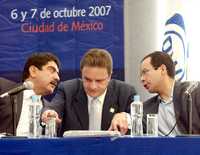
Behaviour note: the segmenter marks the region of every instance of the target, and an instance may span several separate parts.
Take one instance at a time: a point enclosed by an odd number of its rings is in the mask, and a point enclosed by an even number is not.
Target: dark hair
[[[167,73],[169,77],[174,78],[175,76],[175,65],[170,55],[164,52],[159,51],[155,51],[155,52],[149,54],[143,58],[141,62],[143,62],[145,59],[150,57],[151,58],[150,62],[151,60],[151,64],[154,68],[155,69],[159,68],[163,63],[165,65],[167,69]]]
[[[110,53],[106,50],[97,48],[92,48],[94,49],[90,49],[88,52],[87,51],[84,55],[81,60],[80,65],[80,69],[82,70],[84,66],[97,67],[106,68],[109,75],[113,74],[112,73],[113,65],[112,57]]]
[[[47,64],[50,61],[54,61],[57,65],[59,69],[60,65],[60,62],[57,56],[56,57],[53,53],[47,52],[35,52],[37,53],[33,53],[30,57],[29,56],[24,66],[23,75],[22,79],[23,81],[27,79],[29,76],[30,75],[29,70],[30,66],[34,66],[41,70],[43,66]]]

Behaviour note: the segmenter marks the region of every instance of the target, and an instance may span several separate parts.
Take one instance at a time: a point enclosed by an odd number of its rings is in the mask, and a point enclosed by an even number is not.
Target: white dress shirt
[[[174,83],[172,88],[171,95],[171,96],[169,100],[167,101],[165,101],[159,97],[160,98],[160,102],[158,112],[158,127],[159,135],[164,136],[171,136],[173,137],[177,135],[180,135],[180,132],[177,127],[176,117],[175,115],[173,99],[173,93]]]
[[[28,136],[29,134],[29,107],[28,105],[33,102],[32,101],[31,97],[34,95],[36,95],[33,90],[25,90],[23,93],[23,101],[22,108],[19,121],[17,126],[16,135],[19,136]],[[40,97],[39,95],[40,99],[41,104],[42,104],[41,99],[41,95]]]

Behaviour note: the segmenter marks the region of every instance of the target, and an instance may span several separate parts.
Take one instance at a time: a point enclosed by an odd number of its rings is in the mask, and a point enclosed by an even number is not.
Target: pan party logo
[[[185,27],[184,23],[183,18],[180,14],[176,14],[174,15],[166,21],[165,26],[164,42],[163,43],[162,51],[168,53],[172,58],[175,64],[176,74],[175,79],[181,81],[186,80],[187,59],[188,57],[188,46],[186,38],[186,34]]]

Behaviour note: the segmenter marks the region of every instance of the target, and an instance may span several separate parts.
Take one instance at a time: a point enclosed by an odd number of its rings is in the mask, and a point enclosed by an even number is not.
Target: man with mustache
[[[146,88],[148,92],[153,93],[158,93],[155,96],[144,102],[144,113],[143,117],[144,131],[146,131],[146,115],[153,113],[158,113],[158,127],[159,135],[164,136],[174,136],[184,134],[200,134],[200,102],[198,101],[200,97],[200,88],[198,87],[191,92],[192,104],[192,132],[189,128],[191,122],[189,115],[190,113],[188,99],[188,94],[186,94],[187,87],[188,89],[191,83],[187,82],[180,82],[175,80],[175,65],[171,57],[166,53],[157,51],[152,53],[151,53],[144,57],[141,62],[140,73],[142,85]]]
[[[28,122],[29,124],[28,117],[28,102],[32,102],[31,97],[31,96],[36,95],[40,98],[39,102],[43,103],[43,99],[40,97],[43,96],[48,95],[52,93],[57,85],[59,80],[60,80],[59,75],[59,68],[60,64],[59,60],[54,54],[47,52],[40,52],[36,53],[33,53],[27,60],[24,67],[23,74],[23,82],[28,81],[32,82],[33,86],[33,90],[26,90],[17,94],[12,97],[14,97],[14,101],[17,106],[16,123],[16,131],[15,131],[17,136],[28,136],[29,129],[28,128]],[[8,97],[7,100],[5,97],[4,101],[6,100],[5,105],[5,109],[2,109],[4,112],[0,114],[1,121],[0,126],[0,132],[13,133],[13,123],[12,108],[12,104],[10,103]]]
[[[60,126],[58,136],[63,136],[64,131],[71,130],[118,130],[123,134],[127,133],[128,127],[127,114],[130,110],[130,104],[134,95],[136,94],[134,87],[127,84],[121,81],[112,79],[111,78],[113,66],[112,62],[112,58],[109,52],[103,49],[94,48],[85,53],[81,60],[80,65],[82,79],[74,79],[62,82],[59,84],[57,92],[50,104],[45,104],[43,113],[41,118],[43,122],[47,122],[50,116],[55,116],[57,123],[61,123]],[[92,114],[95,110],[95,116]]]

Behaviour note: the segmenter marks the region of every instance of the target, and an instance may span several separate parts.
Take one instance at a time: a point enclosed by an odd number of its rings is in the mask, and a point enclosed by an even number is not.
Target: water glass
[[[147,135],[150,136],[158,136],[158,114],[147,114]]]
[[[58,136],[57,135],[56,120],[56,118],[54,117],[50,117],[48,121],[46,122],[45,131],[45,137],[49,137],[50,138]]]

